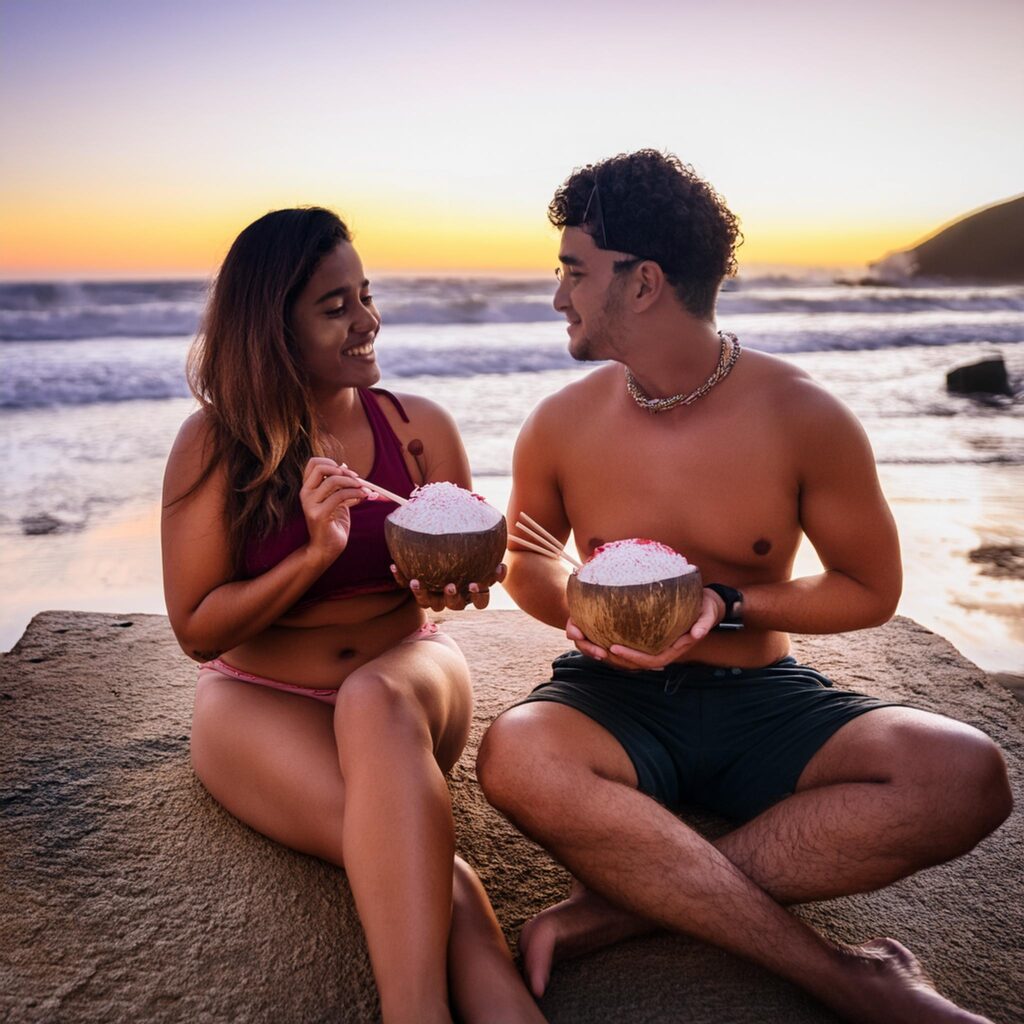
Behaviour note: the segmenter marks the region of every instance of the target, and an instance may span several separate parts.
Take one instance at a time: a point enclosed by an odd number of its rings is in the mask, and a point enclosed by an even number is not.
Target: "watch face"
[[[743,595],[739,590],[722,584],[709,584],[708,589],[714,590],[722,599],[725,605],[725,611],[722,619],[715,628],[719,630],[734,630],[743,628],[742,617],[742,609]]]

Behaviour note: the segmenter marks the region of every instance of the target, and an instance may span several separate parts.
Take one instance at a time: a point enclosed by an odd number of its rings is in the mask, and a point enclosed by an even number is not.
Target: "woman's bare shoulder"
[[[180,427],[170,452],[164,478],[164,491],[165,503],[175,501],[193,489],[203,477],[211,460],[215,457],[216,443],[215,429],[212,415],[206,409],[199,409],[185,420]]]
[[[445,407],[436,401],[420,394],[404,392],[389,392],[400,404],[411,422],[432,422],[441,421],[446,422],[452,419],[451,415]],[[390,405],[385,401],[385,406]]]
[[[172,449],[172,453],[186,454],[196,449],[200,450],[214,441],[214,424],[213,417],[207,409],[200,408],[185,419],[178,430]]]

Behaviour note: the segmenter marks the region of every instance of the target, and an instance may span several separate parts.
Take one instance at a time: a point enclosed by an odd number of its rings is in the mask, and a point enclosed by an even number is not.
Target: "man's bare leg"
[[[961,723],[912,709],[885,708],[860,716],[838,731],[811,760],[799,779],[797,793],[713,843],[752,880],[780,903],[801,903],[876,889],[924,868],[965,853],[1006,818],[1012,801],[1001,754],[986,736]],[[576,882],[568,899],[540,913],[525,925],[519,943],[534,994],[544,991],[553,959],[575,955],[657,929],[654,924],[610,903]],[[790,855],[798,847],[800,858]]]
[[[891,940],[858,948],[845,948],[827,942],[777,904],[720,850],[702,839],[655,802],[635,791],[635,774],[622,748],[600,727],[574,710],[549,703],[516,708],[494,726],[480,753],[481,781],[491,800],[525,832],[542,843],[585,884],[635,916],[699,937],[764,965],[804,987],[852,1020],[899,1020],[906,1016],[939,1020],[980,1020],[953,1006],[924,985],[912,956]],[[785,819],[776,814],[764,832],[778,850],[806,847],[807,814],[801,813],[784,830]],[[629,931],[629,920],[614,913],[603,918],[593,900],[583,897],[568,909],[593,930]],[[886,781],[843,783],[843,815],[866,811]],[[776,863],[782,898],[820,898],[821,876],[812,873],[807,896]],[[540,919],[527,936],[527,947],[554,946]],[[531,978],[536,988],[539,957],[530,959]],[[854,892],[855,873],[851,865],[844,890]],[[758,845],[752,821],[746,840],[747,847]],[[877,867],[871,867],[872,886],[879,884]],[[860,800],[856,787],[873,787]],[[830,853],[829,870],[835,871],[835,855]],[[829,840],[842,840],[834,829]]]
[[[546,908],[523,925],[519,938],[519,948],[525,975],[531,991],[539,998],[545,992],[554,962],[590,952],[627,939],[659,930],[659,925],[639,915],[611,903],[573,878],[570,894],[565,900]]]

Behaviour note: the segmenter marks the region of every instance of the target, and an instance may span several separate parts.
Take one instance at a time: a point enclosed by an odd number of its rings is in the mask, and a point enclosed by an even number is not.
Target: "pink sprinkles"
[[[610,542],[598,547],[583,567],[577,571],[578,578],[583,582],[612,586],[620,586],[654,582],[684,575],[696,571],[696,566],[689,564],[686,558],[667,545],[647,538],[635,538]]]
[[[407,505],[400,507],[387,518],[397,525],[416,532],[434,534],[479,532],[492,528],[501,520],[502,514],[487,503],[483,497],[449,482],[439,482],[426,484],[414,490]]]

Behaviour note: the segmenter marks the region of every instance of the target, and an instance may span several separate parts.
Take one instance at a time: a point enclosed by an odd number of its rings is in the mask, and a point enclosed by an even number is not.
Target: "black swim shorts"
[[[737,820],[748,820],[792,792],[805,766],[831,735],[851,719],[876,708],[899,705],[854,692],[835,689],[828,678],[788,656],[761,669],[722,668],[698,663],[674,663],[659,671],[622,671],[572,650],[553,661],[553,676],[521,702],[552,701],[580,710],[612,734],[632,759],[642,791],[673,810],[693,804]]]

